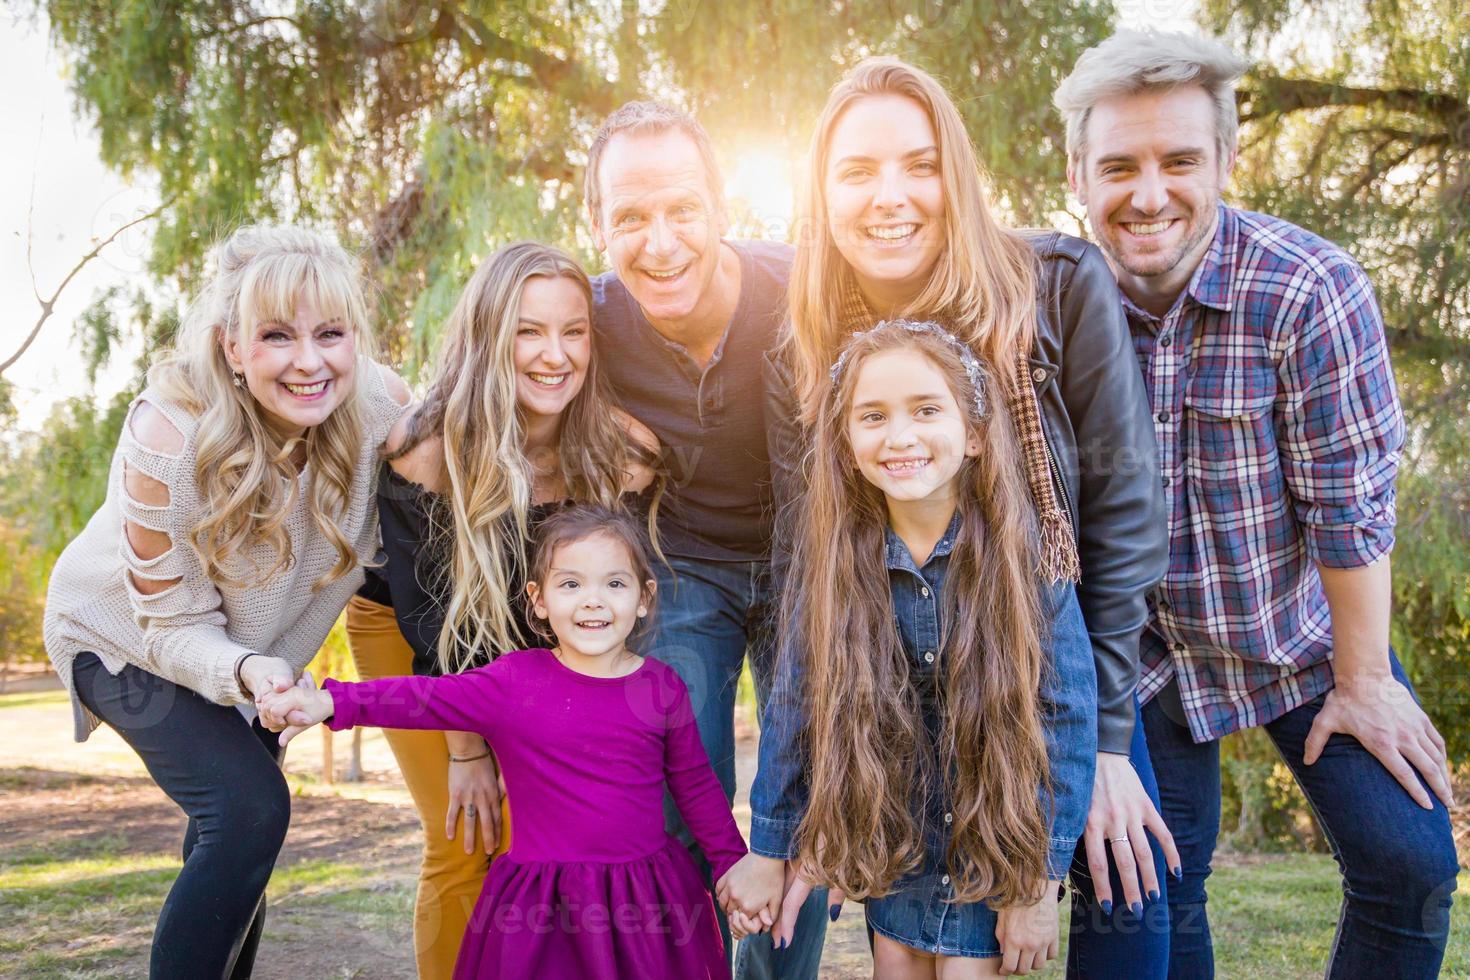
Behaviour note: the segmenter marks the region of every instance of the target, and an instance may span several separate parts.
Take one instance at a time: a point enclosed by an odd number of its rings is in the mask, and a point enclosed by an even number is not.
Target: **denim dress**
[[[1096,754],[1096,681],[1090,639],[1071,583],[1043,586],[1050,627],[1043,636],[1044,662],[1040,690],[1044,732],[1052,783],[1047,874],[1053,880],[1065,879],[1088,813]],[[899,880],[888,895],[865,901],[867,921],[872,930],[898,942],[931,954],[983,958],[1000,956],[996,913],[985,901],[957,904],[944,859],[952,816],[942,788],[926,794],[928,811],[921,815],[926,847],[921,866]],[[759,768],[751,793],[752,819],[750,846],[755,853],[790,860],[793,840],[809,797],[808,769],[797,738],[805,723],[799,660],[788,647],[782,654],[775,684],[762,717]],[[938,732],[942,723],[936,707],[937,684],[942,683],[941,648],[944,579],[961,519],[958,512],[922,568],[916,565],[906,545],[890,529],[887,534],[886,557],[897,630],[912,664],[911,681],[918,686],[928,731]]]

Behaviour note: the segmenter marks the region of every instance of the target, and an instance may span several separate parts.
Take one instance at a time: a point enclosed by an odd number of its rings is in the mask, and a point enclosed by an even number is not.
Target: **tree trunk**
[[[322,744],[322,783],[331,786],[334,782],[334,750],[333,731],[325,725],[321,725],[323,739]]]
[[[364,778],[362,762],[362,729],[354,726],[352,734],[350,760],[346,777],[346,781],[355,783],[362,782]]]

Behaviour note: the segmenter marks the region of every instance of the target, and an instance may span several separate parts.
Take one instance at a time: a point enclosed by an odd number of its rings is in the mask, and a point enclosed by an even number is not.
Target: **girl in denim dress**
[[[986,366],[939,324],[892,321],[853,335],[836,362],[816,420],[783,617],[783,663],[763,720],[758,792],[752,795],[753,820],[789,843],[786,856],[800,872],[784,896],[776,944],[786,944],[795,914],[812,883],[829,887],[864,903],[874,940],[875,976],[986,977],[1039,969],[1058,952],[1057,895],[1085,821],[1094,774],[1096,688],[1090,643],[1072,585],[1043,574],[1036,510],[1023,473],[1021,441]],[[760,928],[759,913],[739,925]]]

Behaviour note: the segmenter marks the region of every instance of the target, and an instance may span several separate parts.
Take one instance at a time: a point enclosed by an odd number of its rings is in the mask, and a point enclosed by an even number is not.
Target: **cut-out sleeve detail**
[[[202,561],[188,543],[198,503],[192,475],[186,471],[192,464],[178,420],[168,418],[173,409],[142,401],[136,403],[123,429],[119,450],[122,465],[115,469],[113,493],[120,506],[124,532],[118,538],[129,602],[144,639],[140,655],[149,671],[191,689],[217,703],[230,704],[245,701],[233,675],[237,659],[251,650],[229,639],[221,595],[205,572]]]
[[[405,382],[390,369],[367,358],[362,358],[360,371],[364,379],[364,399],[367,413],[370,444],[375,450],[384,444],[395,424],[412,406],[411,394]]]

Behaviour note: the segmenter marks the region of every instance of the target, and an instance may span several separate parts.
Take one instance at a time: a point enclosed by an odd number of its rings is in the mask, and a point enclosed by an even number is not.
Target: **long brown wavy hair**
[[[851,271],[828,226],[825,184],[832,131],[851,104],[870,96],[897,95],[910,99],[926,113],[935,132],[944,197],[944,247],[923,290],[904,310],[881,312],[917,320],[943,316],[949,329],[989,361],[1003,386],[1013,385],[1017,350],[1029,349],[1034,334],[1036,262],[1032,246],[1003,226],[993,213],[986,189],[987,180],[958,111],[941,84],[924,71],[893,57],[874,57],[863,60],[832,88],[813,132],[798,200],[796,252],[788,292],[791,323],[786,343],[805,422],[813,421],[817,398],[842,337],[840,307],[843,285]]]
[[[797,849],[816,878],[857,898],[883,895],[924,856],[924,791],[942,778],[953,816],[946,861],[957,901],[996,900],[1000,905],[1034,901],[1045,877],[1050,789],[1039,694],[1043,662],[1039,563],[1034,505],[1021,469],[1019,443],[992,374],[981,359],[986,408],[981,418],[959,353],[939,337],[888,325],[858,335],[849,343],[840,376],[821,390],[790,567],[805,570],[783,598],[783,624],[800,657],[810,720],[803,747],[810,766],[810,802],[796,834]],[[847,432],[854,386],[864,362],[877,353],[917,349],[946,377],[981,452],[965,460],[956,476],[957,507],[962,517],[943,591],[939,702],[943,724],[935,746],[925,729],[912,669],[896,628],[885,557],[888,519],[885,496],[858,471]]]
[[[459,672],[483,656],[494,656],[527,644],[512,604],[522,591],[517,576],[524,574],[534,478],[517,401],[514,353],[523,287],[533,277],[564,277],[574,282],[592,310],[589,278],[575,260],[554,246],[519,241],[497,250],[476,269],[450,316],[435,373],[424,400],[410,420],[399,457],[432,435],[443,437],[443,494],[429,503],[432,526],[428,558],[448,598],[436,656],[445,673]],[[563,412],[557,456],[566,491],[572,499],[617,509],[632,461],[652,462],[652,455],[633,442],[614,409],[615,402],[600,364],[595,339],[583,386]]]

